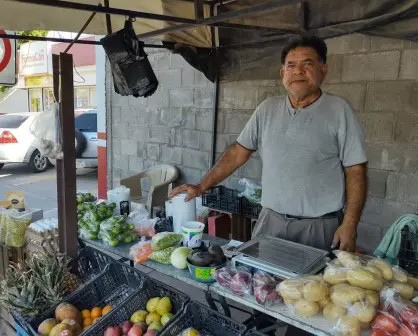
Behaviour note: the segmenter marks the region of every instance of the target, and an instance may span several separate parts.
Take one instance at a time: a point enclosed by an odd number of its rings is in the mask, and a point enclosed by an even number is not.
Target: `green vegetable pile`
[[[127,224],[125,216],[116,216],[103,221],[100,225],[100,229],[98,237],[102,239],[106,243],[112,246],[117,246],[121,243],[129,244],[135,241],[137,237],[133,230],[136,227],[132,224]]]
[[[79,208],[83,207],[83,216],[78,219],[78,224],[79,230],[81,237],[89,239],[94,240],[98,239],[98,235],[100,230],[101,223],[106,220],[112,217],[116,204],[113,203],[109,204],[101,203],[95,205],[91,203],[78,204]]]

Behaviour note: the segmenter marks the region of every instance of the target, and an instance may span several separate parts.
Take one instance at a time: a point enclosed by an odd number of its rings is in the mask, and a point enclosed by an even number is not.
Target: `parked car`
[[[94,168],[98,166],[97,153],[97,143],[98,139],[97,130],[97,110],[87,110],[83,111],[75,111],[75,135],[76,157],[76,168]],[[55,165],[56,161],[52,159],[49,159],[52,164]]]
[[[23,113],[13,113],[0,115],[0,170],[7,163],[27,163],[34,173],[39,173],[45,171],[48,167],[49,162],[47,158],[41,155],[41,154],[37,148],[37,142],[35,138],[29,131],[30,126],[39,113],[33,112],[25,112]]]

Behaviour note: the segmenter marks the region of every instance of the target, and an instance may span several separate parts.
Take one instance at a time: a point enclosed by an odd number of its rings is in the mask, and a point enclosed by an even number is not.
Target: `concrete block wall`
[[[109,187],[119,186],[120,179],[130,176],[155,165],[164,163],[176,165],[181,171],[181,182],[195,183],[199,181],[209,168],[212,137],[213,103],[213,84],[205,78],[203,74],[191,67],[181,56],[175,55],[163,49],[147,50],[149,58],[160,84],[155,94],[148,98],[123,97],[114,92],[110,70],[107,66],[107,88],[109,108],[108,121],[110,149],[108,169],[109,179]],[[148,190],[148,184],[142,187]]]
[[[329,74],[323,86],[323,90],[348,98],[356,109],[365,131],[369,161],[369,192],[367,202],[359,229],[358,246],[368,251],[373,251],[390,225],[401,215],[416,212],[418,201],[418,43],[356,34],[326,40],[329,51]],[[267,97],[286,93],[277,72],[277,80],[227,82],[221,83],[220,92],[217,153],[221,153],[227,145],[233,142],[257,105]],[[253,158],[226,182],[230,187],[240,187],[237,183],[242,176],[258,180],[261,172],[261,163],[256,153]],[[277,71],[276,67],[270,71]]]

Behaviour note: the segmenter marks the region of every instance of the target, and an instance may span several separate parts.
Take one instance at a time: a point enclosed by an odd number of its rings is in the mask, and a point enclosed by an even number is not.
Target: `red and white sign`
[[[20,71],[18,72],[22,75],[33,75],[48,74],[48,64],[47,43],[42,41],[38,41],[36,42],[29,42],[21,45],[20,50],[19,57],[20,55],[19,65]]]
[[[12,39],[0,38],[0,85],[15,85],[17,81],[16,51],[16,40]],[[0,34],[16,34],[12,31],[2,30],[0,29]]]

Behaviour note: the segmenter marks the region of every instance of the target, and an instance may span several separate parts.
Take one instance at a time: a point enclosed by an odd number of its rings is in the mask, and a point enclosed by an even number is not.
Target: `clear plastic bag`
[[[229,267],[224,267],[217,270],[214,276],[217,282],[223,287],[231,289],[234,294],[239,296],[243,296],[246,294],[252,294],[252,288],[253,290],[252,281],[252,274],[243,269],[236,269]]]
[[[215,274],[215,278],[218,283],[222,286],[226,288],[230,288],[230,284],[232,280],[232,279],[237,272],[238,271],[234,269],[229,267],[224,267],[219,269],[218,269]]]
[[[38,148],[42,155],[52,159],[62,159],[63,155],[62,148],[62,134],[60,122],[60,110],[58,102],[51,105],[50,109],[40,113],[34,120],[30,126],[30,132],[34,135],[38,142]]]
[[[149,255],[149,259],[150,259],[163,264],[171,264],[171,255],[173,252],[177,247],[178,246],[173,246],[161,250],[155,251],[154,251]]]
[[[254,182],[250,180],[244,178],[238,181],[238,183],[242,185],[245,185],[245,191],[241,193],[237,196],[247,198],[250,202],[259,204],[260,203],[261,203],[262,190],[261,186]]]
[[[277,282],[274,278],[267,273],[262,271],[258,271],[252,276],[253,293],[256,299],[257,303],[263,305],[270,306],[275,304],[281,301],[281,297],[276,290]]]
[[[18,215],[18,211],[14,209],[8,209],[0,212],[0,244],[4,244],[6,243],[7,227],[7,221],[10,216],[16,216]]]
[[[138,208],[131,212],[127,218],[127,222],[135,226],[134,230],[138,233],[139,236],[146,237],[154,237],[155,233],[154,227],[159,218],[154,218],[152,219],[148,218],[149,214],[145,208],[138,207]]]
[[[23,247],[25,243],[25,236],[26,228],[30,225],[31,218],[26,217],[22,217],[18,218],[9,216],[6,221],[6,245],[12,247]]]
[[[105,220],[100,224],[100,230],[99,237],[106,243],[114,247],[119,245],[121,243],[129,244],[133,242],[137,239],[137,236],[133,229],[134,229],[134,224],[128,224],[124,216],[116,216]]]
[[[142,240],[130,248],[129,256],[130,256],[132,260],[134,260],[135,264],[139,264],[148,260],[150,255],[153,251],[152,250],[150,241],[144,241]]]
[[[152,239],[152,247],[153,251],[156,251],[165,249],[169,247],[176,246],[183,240],[183,235],[181,234],[170,232],[163,232],[156,234]]]

